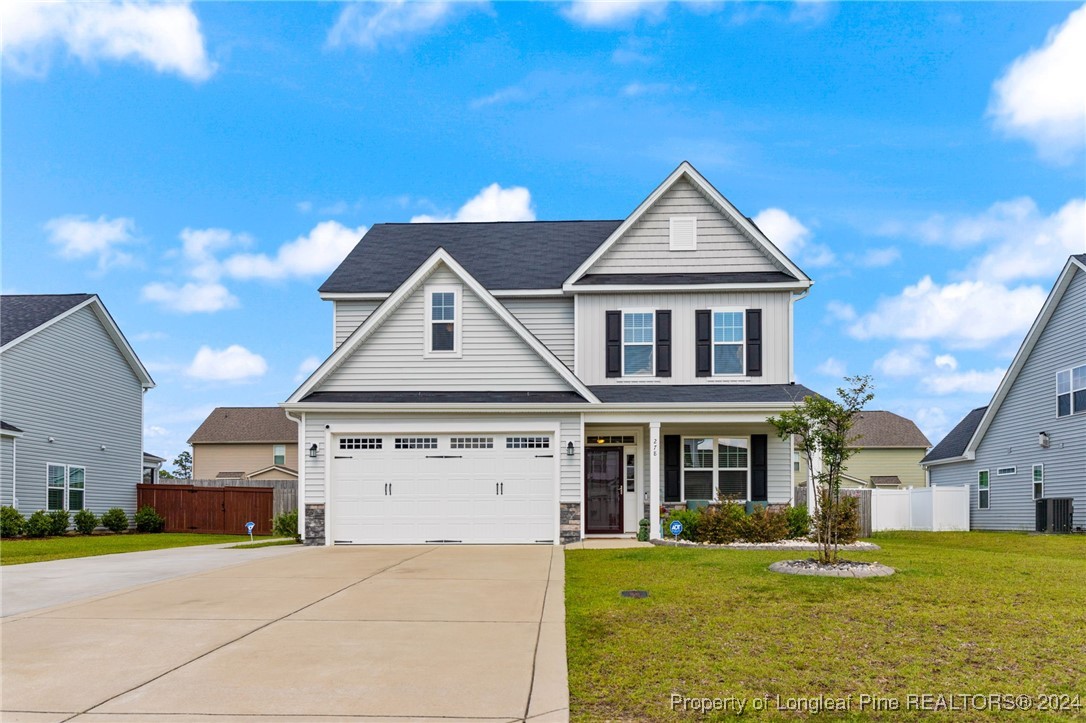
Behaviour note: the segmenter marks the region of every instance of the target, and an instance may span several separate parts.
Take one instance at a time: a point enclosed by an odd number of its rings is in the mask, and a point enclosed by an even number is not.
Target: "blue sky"
[[[832,392],[842,374],[872,373],[878,387],[874,406],[914,417],[934,443],[969,409],[987,402],[1068,255],[1086,250],[1085,98],[1086,8],[1068,3],[627,3],[450,3],[446,4],[213,3],[185,5],[5,5],[2,89],[2,280],[4,293],[98,292],[159,384],[146,398],[145,447],[171,459],[214,405],[271,405],[288,397],[301,375],[331,351],[331,305],[318,299],[316,288],[370,224],[419,218],[506,219],[624,218],[683,159],[690,161],[817,280],[809,297],[796,305],[797,378],[818,391]]]

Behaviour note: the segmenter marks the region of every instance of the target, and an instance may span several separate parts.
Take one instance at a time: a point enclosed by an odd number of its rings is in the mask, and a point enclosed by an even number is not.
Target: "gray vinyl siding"
[[[316,391],[419,390],[476,390],[499,391],[511,390],[566,391],[570,386],[538,354],[446,268],[442,265],[410,294],[354,353],[329,375]],[[461,358],[425,358],[426,313],[425,284],[458,284],[462,287],[461,334]]]
[[[1086,526],[1086,413],[1060,418],[1056,417],[1056,373],[1086,362],[1086,273],[1077,271],[977,448],[975,460],[929,467],[932,485],[971,485],[971,528],[976,529],[1007,530],[1033,530],[1035,526],[1035,504],[1032,498],[1032,465],[1044,464],[1045,497],[1074,497],[1074,526]],[[978,503],[978,470],[988,469],[990,474],[990,509],[980,510]],[[1052,440],[1049,448],[1041,448],[1037,440],[1040,431],[1046,431]],[[1016,475],[998,477],[996,470],[1002,467],[1017,467]]]
[[[112,507],[122,507],[130,516],[136,512],[136,486],[142,476],[142,388],[139,380],[93,311],[86,307],[44,329],[2,353],[3,374],[0,383],[4,420],[25,431],[17,441],[16,495],[23,514],[46,508],[46,466],[50,463],[85,466],[85,506],[99,514]],[[11,495],[10,479],[4,493],[5,504]]]
[[[340,344],[358,328],[380,304],[381,300],[335,300],[333,304],[334,326],[334,341],[333,348],[338,348]]]
[[[546,297],[544,298],[502,298],[502,302],[517,319],[568,367],[572,369],[574,365],[574,301],[572,297]]]
[[[13,450],[14,438],[6,436],[0,436],[0,505],[5,506],[12,506],[12,485],[13,477],[12,470]]]
[[[791,299],[789,292],[697,292],[691,293],[586,294],[577,297],[578,335],[578,376],[588,385],[619,383],[651,383],[647,377],[611,378],[606,377],[605,344],[605,322],[607,310],[672,310],[672,377],[656,380],[668,384],[739,383],[781,384],[790,382],[790,338],[789,319]],[[701,309],[752,309],[762,309],[763,354],[763,375],[759,377],[696,377],[695,346],[695,311]]]
[[[554,453],[560,456],[560,501],[581,502],[581,459],[580,414],[516,416],[504,414],[484,415],[431,413],[416,415],[364,415],[356,413],[322,413],[308,412],[305,417],[305,449],[316,443],[321,452],[315,459],[305,455],[305,504],[319,504],[325,502],[324,476],[326,455],[325,442],[326,425],[339,425],[383,421],[392,424],[415,424],[420,433],[426,433],[428,424],[440,425],[447,422],[470,422],[491,423],[499,421],[510,429],[537,430],[549,430],[560,424],[560,438],[554,441]],[[572,441],[576,452],[572,457],[565,455],[566,444]]]
[[[656,272],[686,273],[740,271],[777,271],[781,269],[698,190],[686,180],[680,180],[658,199],[620,239],[589,269],[588,273],[645,273],[649,270]],[[697,248],[693,251],[670,251],[669,217],[676,215],[697,215]]]

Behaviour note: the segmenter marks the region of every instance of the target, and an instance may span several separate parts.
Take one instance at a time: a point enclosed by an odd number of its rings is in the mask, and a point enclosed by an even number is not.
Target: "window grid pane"
[[[1043,465],[1033,465],[1033,482],[1043,482],[1044,478],[1043,469]]]
[[[493,448],[494,438],[490,437],[451,437],[449,446],[453,449],[489,449]]]
[[[687,469],[713,469],[713,450],[714,440],[710,438],[691,438],[684,440],[684,467]]]
[[[718,343],[731,342],[732,343],[744,341],[743,323],[743,312],[716,312],[714,315],[714,343]]]
[[[628,313],[624,315],[624,341],[627,343],[654,343],[653,327],[654,323],[654,313]]]
[[[432,320],[437,321],[455,321],[455,294],[452,292],[436,292],[432,294]]]
[[[718,447],[719,468],[723,469],[747,469],[747,441],[738,439],[720,439]]]
[[[550,447],[550,437],[508,437],[506,440],[506,449],[519,449],[523,448],[530,449],[545,449]]]
[[[437,449],[437,438],[429,437],[413,437],[411,438],[394,438],[394,445],[395,449]]]

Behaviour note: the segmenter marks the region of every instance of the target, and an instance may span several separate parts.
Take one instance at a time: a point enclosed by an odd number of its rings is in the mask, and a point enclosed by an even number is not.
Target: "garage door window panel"
[[[400,450],[427,449],[437,449],[437,437],[406,437],[404,438],[395,438],[394,445],[395,449]]]

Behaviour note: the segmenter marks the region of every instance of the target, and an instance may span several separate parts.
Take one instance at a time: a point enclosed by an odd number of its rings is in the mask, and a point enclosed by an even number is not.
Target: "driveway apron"
[[[564,620],[562,548],[544,546],[367,546],[318,548],[149,585],[104,597],[4,619],[0,626],[3,721],[209,720],[222,721],[318,720],[362,718],[369,721],[434,719],[506,721],[568,721]]]

